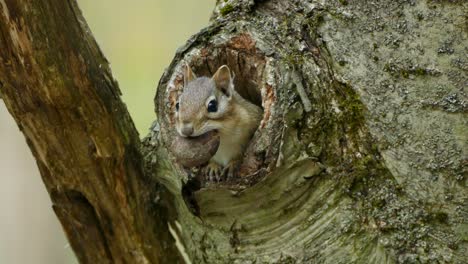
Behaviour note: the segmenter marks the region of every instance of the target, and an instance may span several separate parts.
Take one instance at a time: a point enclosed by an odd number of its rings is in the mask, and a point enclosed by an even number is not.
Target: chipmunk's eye
[[[177,102],[175,106],[176,107],[176,111],[180,110],[179,109],[179,102]]]
[[[211,100],[208,104],[207,108],[208,112],[216,112],[217,110],[217,101],[215,100]]]

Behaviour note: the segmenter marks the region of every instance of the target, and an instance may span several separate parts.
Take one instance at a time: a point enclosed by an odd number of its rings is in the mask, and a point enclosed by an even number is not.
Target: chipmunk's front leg
[[[236,174],[240,164],[240,160],[236,159],[235,160],[231,160],[223,169],[222,174],[225,178],[225,179],[229,180],[233,178],[235,174]]]
[[[210,160],[209,164],[204,168],[204,172],[205,176],[208,180],[213,182],[217,182],[221,181],[222,177],[222,168],[219,164],[212,160]]]

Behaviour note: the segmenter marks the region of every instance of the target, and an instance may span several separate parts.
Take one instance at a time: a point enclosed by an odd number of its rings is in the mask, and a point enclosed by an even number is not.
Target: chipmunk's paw
[[[208,165],[205,167],[204,172],[206,178],[210,181],[214,182],[218,182],[222,180],[222,169],[220,165],[212,161],[210,161]]]
[[[239,161],[237,160],[233,160],[229,162],[226,167],[225,166],[221,174],[225,176],[227,180],[233,179],[235,174],[236,174],[239,166]]]

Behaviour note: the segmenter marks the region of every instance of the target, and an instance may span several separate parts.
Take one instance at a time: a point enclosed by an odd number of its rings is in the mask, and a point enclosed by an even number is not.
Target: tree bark
[[[467,124],[467,3],[463,1],[322,1],[240,0],[218,1],[209,27],[194,36],[180,49],[159,82],[155,103],[158,118],[142,145],[108,69],[108,65],[92,37],[74,1],[0,1],[0,86],[2,97],[24,134],[35,157],[59,218],[76,254],[82,263],[373,263],[465,263],[468,258],[468,193],[466,184]],[[174,106],[183,83],[182,68],[189,63],[197,75],[211,75],[219,65],[227,64],[234,71],[236,88],[243,97],[263,107],[264,117],[248,148],[236,179],[219,183],[207,182],[196,168],[187,169],[177,163],[174,149]]]
[[[23,133],[34,156],[53,204],[53,208],[80,263],[174,263],[180,259],[167,229],[167,214],[165,207],[153,202],[158,191],[165,197],[164,190],[146,177],[143,170],[140,139],[125,106],[121,101],[119,88],[111,75],[108,63],[93,38],[77,6],[75,1],[48,0],[10,1],[0,0],[0,86],[4,102]]]

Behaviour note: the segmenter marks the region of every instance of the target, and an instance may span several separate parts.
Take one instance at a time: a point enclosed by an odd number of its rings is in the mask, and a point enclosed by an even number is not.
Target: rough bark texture
[[[59,217],[81,262],[156,262],[173,263],[183,260],[194,263],[465,263],[468,257],[468,192],[466,184],[467,126],[466,114],[468,7],[466,1],[264,1],[238,0],[218,1],[210,26],[193,37],[180,49],[160,81],[155,101],[158,120],[140,148],[138,138],[102,56],[87,30],[74,4],[58,1],[0,1],[2,20],[0,24],[0,86],[3,98],[25,135],[35,156]],[[236,86],[241,95],[264,108],[264,118],[247,151],[237,180],[217,184],[204,181],[197,169],[187,170],[177,163],[170,149],[174,139],[173,110],[182,82],[182,66],[188,62],[198,75],[210,75],[219,65],[226,64],[236,73]]]
[[[194,263],[312,263],[388,263],[439,262],[462,263],[467,260],[467,197],[466,178],[467,125],[466,121],[467,51],[467,3],[460,1],[279,1],[219,1],[212,20],[212,25],[193,38],[181,49],[160,82],[156,103],[161,130],[152,137],[163,142],[171,142],[173,108],[181,82],[182,64],[189,63],[197,74],[211,74],[219,65],[226,64],[235,72],[238,87],[261,94],[265,116],[246,155],[238,181],[219,184],[194,181],[191,173],[185,173],[169,159],[164,152],[159,152],[155,170],[167,172],[159,175],[173,193],[186,189],[184,201],[178,198],[177,209],[186,249]],[[240,91],[245,97],[258,102],[252,94]]]
[[[37,161],[43,180],[52,200],[54,210],[62,224],[70,243],[80,262],[88,263],[172,263],[178,259],[178,254],[167,229],[167,221],[163,206],[154,203],[154,194],[148,194],[159,188],[144,178],[139,136],[120,97],[120,91],[110,72],[108,64],[91,35],[81,14],[74,1],[50,0],[9,1],[0,0],[0,88],[6,105],[25,137]]]

